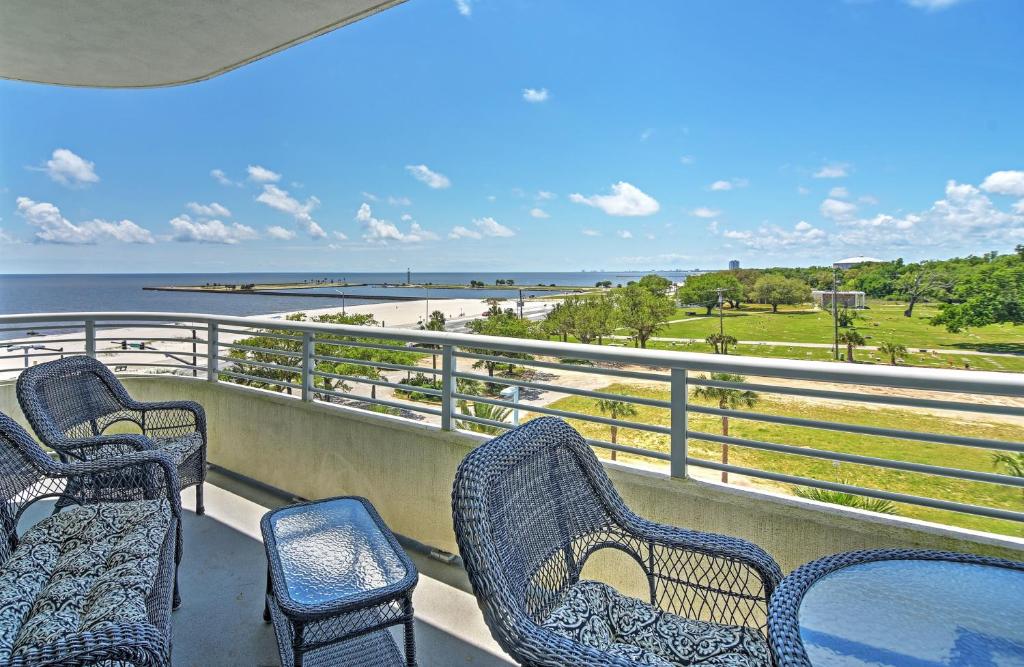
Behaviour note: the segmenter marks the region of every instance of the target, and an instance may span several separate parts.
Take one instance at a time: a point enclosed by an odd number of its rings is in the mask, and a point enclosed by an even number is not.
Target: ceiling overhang
[[[171,86],[208,79],[404,2],[400,0],[4,0],[0,5],[0,78],[71,86],[125,88]]]

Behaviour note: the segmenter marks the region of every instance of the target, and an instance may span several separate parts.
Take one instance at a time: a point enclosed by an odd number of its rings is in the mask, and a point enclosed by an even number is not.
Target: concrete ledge
[[[450,495],[456,469],[463,457],[485,438],[471,434],[444,432],[431,425],[332,405],[303,402],[294,397],[257,389],[174,376],[126,377],[129,392],[141,400],[193,399],[203,404],[208,414],[211,463],[306,498],[355,493],[369,498],[395,532],[442,550],[458,553],[451,522]],[[786,571],[815,558],[838,552],[859,549],[897,547],[962,551],[1024,560],[1024,540],[964,530],[897,517],[892,517],[713,483],[677,479],[625,465],[608,464],[609,473],[624,500],[639,514],[662,523],[745,538],[767,549]],[[0,410],[23,421],[11,382],[0,384]],[[615,581],[614,565],[606,565],[593,575]]]

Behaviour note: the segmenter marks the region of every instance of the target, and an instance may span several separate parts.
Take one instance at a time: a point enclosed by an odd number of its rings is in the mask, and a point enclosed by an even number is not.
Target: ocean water
[[[324,278],[369,283],[404,283],[407,275],[403,273],[220,273],[198,274],[100,274],[0,275],[0,314],[88,311],[163,311],[246,316],[307,309],[331,307],[336,299],[301,296],[306,290],[296,290],[297,296],[281,296],[153,291],[143,290],[145,286],[261,283],[282,283]],[[415,283],[463,284],[475,279],[492,285],[496,279],[512,279],[518,285],[524,286],[542,284],[592,286],[598,281],[610,280],[615,285],[639,278],[644,273],[603,272],[499,273],[414,273],[411,278]],[[429,290],[387,287],[344,287],[347,304],[380,302],[381,294],[441,298],[486,298],[491,296],[508,297],[516,293],[505,290]],[[678,281],[685,279],[686,272],[661,272],[668,278]],[[314,291],[325,293],[336,293],[336,288],[322,288]]]

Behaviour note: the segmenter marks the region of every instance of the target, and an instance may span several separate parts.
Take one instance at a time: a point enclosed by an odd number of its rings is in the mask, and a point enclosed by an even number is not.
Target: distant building
[[[740,267],[740,261],[735,259],[734,260],[730,260],[728,266],[730,271],[731,270],[738,270]]]
[[[857,256],[840,260],[834,263],[832,267],[843,270],[852,268],[864,263],[877,263],[885,261],[880,259],[864,256]]]
[[[860,309],[866,308],[866,294],[862,291],[835,291],[837,305],[841,307]],[[817,305],[824,310],[831,310],[832,304],[833,291],[829,290],[812,290],[812,299]]]

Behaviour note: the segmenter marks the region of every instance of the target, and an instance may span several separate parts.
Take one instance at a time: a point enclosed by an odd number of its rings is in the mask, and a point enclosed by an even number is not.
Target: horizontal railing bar
[[[591,366],[542,361],[534,359],[516,359],[502,356],[456,351],[455,357],[505,364],[575,371],[587,373],[634,379],[668,382],[670,376],[659,374]]]
[[[514,424],[478,417],[472,415],[460,413],[453,413],[452,418],[455,423],[457,428],[464,431],[471,431],[468,429],[457,426],[459,421],[467,421],[491,426],[508,430],[514,428]]]
[[[39,326],[39,324],[46,324],[38,322],[34,324],[20,327],[0,327],[0,333],[4,333],[25,332],[39,329],[60,330],[69,330],[80,329],[84,330],[84,319],[80,324],[62,325],[56,325]],[[41,338],[47,335],[42,333],[37,336],[27,336],[27,338]]]
[[[691,403],[686,407],[691,412],[732,418],[810,428],[932,443],[990,449],[1000,449],[1008,451],[1024,452],[1024,443],[951,435],[945,435],[899,429],[893,429],[836,422],[828,422],[803,418],[701,406]]]
[[[273,332],[236,330],[228,328],[220,328],[218,332],[222,335],[227,334],[232,334],[241,336],[245,338],[262,337],[301,343],[302,339],[301,335],[290,335]]]
[[[534,382],[502,377],[497,378],[480,374],[456,372],[452,375],[458,378],[474,380],[494,384],[512,385],[563,394],[568,394],[600,399],[616,400],[661,408],[671,408],[671,401],[645,398],[622,394],[614,394]]]
[[[1024,396],[1024,377],[1019,373],[847,364],[823,361],[809,361],[593,345],[495,337],[461,333],[406,330],[304,322],[283,322],[279,320],[183,313],[97,312],[23,314],[0,316],[0,326],[38,322],[91,321],[177,321],[210,323],[247,328],[264,328],[351,335],[357,337],[384,339],[520,353],[698,371],[735,373],[745,375],[932,390],[936,391]]]
[[[245,364],[252,365],[270,370],[274,370],[297,375],[301,375],[302,371],[301,366],[285,366],[269,362],[265,362],[249,359],[241,359],[221,356],[217,356],[218,360],[236,364]]]
[[[495,405],[528,412],[532,412],[597,423],[629,429],[646,431],[661,434],[670,434],[670,428],[655,425],[651,425],[565,411],[540,406],[517,403],[486,397],[452,392],[452,398]]]
[[[625,453],[641,456],[667,462],[671,460],[671,456],[667,453],[620,444],[597,439],[585,438],[586,442],[592,446],[615,451]]]
[[[993,414],[1024,416],[1024,407],[1020,407],[962,402],[899,396],[888,396],[766,384],[743,382],[733,382],[704,379],[700,375],[687,380],[690,385],[722,388],[806,397],[888,405]]]
[[[314,394],[319,394],[332,396],[360,402],[380,405],[397,409],[405,410],[438,416],[441,414],[441,410],[414,404],[409,404],[347,393],[330,390],[314,389]],[[330,404],[330,402],[320,401],[323,403]]]
[[[225,348],[233,350],[238,350],[257,353],[278,355],[297,358],[302,358],[301,352],[290,351],[273,348],[263,348],[229,343],[219,342],[219,348]]]
[[[12,351],[6,356],[0,356],[0,361],[20,361],[26,358],[47,357],[52,357],[61,355],[72,356],[76,353],[66,351],[49,351],[31,352],[27,354],[20,351]]]
[[[442,397],[442,392],[437,389],[422,387],[400,383],[394,383],[383,380],[379,380],[365,377],[342,374],[338,374],[314,371],[314,376],[368,384],[385,387],[399,389],[411,392],[418,392],[433,396]]]
[[[303,389],[301,385],[281,380],[275,380],[263,377],[254,376],[223,369],[218,369],[218,374],[259,383],[291,388],[297,390]]]
[[[144,337],[142,338],[146,343],[155,342],[178,342],[185,343],[206,344],[206,340],[201,338],[181,337],[177,338],[163,337]],[[134,340],[126,337],[96,337],[94,340],[98,342],[118,342],[124,340]],[[74,342],[81,342],[85,339],[81,339]],[[49,340],[46,344],[50,344]]]
[[[842,492],[896,502],[929,507],[937,509],[1020,522],[1024,520],[1024,513],[987,507],[872,489],[856,486],[830,482],[721,463],[687,456],[688,465],[733,473],[741,475],[796,485]]]
[[[997,484],[1020,487],[1024,487],[1024,478],[1006,475],[939,466],[874,457],[774,443],[696,431],[687,431],[688,440],[700,440],[795,455],[871,466]]]
[[[401,364],[393,364],[389,363],[327,355],[312,355],[312,358],[317,361],[327,361],[337,363],[345,363],[364,366],[417,373],[429,373],[440,374],[441,370]]]
[[[124,363],[114,364],[114,366],[143,367],[150,367],[167,368],[193,370],[205,370],[204,367],[184,363],[179,364],[153,363],[124,361]]]
[[[322,346],[353,347],[382,350],[386,351],[407,352],[418,354],[441,354],[441,349],[432,349],[406,345],[390,345],[354,340],[334,340],[319,338],[314,338],[312,343]]]
[[[35,337],[36,343],[28,342],[18,342],[4,341],[0,340],[0,348],[3,348],[9,345],[15,346],[28,345],[47,345],[45,346],[60,344],[84,343],[86,338],[54,339]]]
[[[183,330],[192,330],[201,331],[206,329],[206,324],[197,325],[181,324],[166,324],[162,323],[156,324],[152,322],[136,322],[126,321],[124,322],[107,322],[101,323],[97,322],[96,327],[96,331],[105,331],[128,328],[162,329]]]

